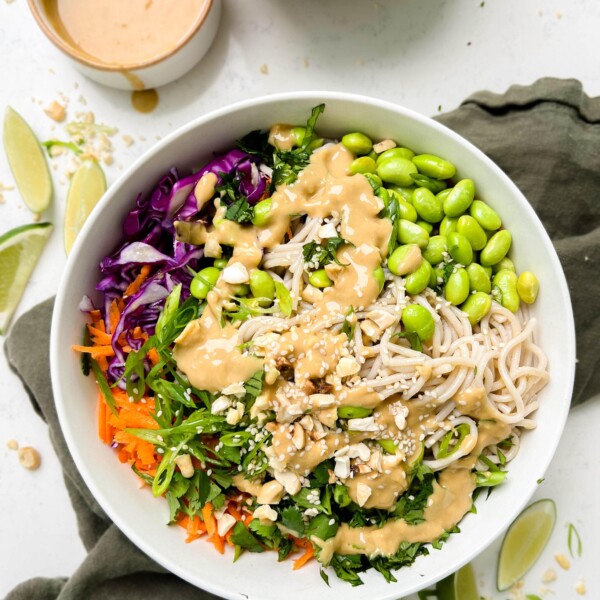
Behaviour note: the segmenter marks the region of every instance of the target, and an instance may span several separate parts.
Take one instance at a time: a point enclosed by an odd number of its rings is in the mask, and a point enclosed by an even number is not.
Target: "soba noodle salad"
[[[510,257],[511,236],[495,209],[476,197],[474,181],[458,177],[453,163],[432,154],[416,154],[396,139],[373,141],[361,132],[350,132],[339,141],[320,138],[314,129],[324,104],[315,108],[305,127],[276,124],[267,132],[253,131],[192,175],[183,177],[173,168],[149,196],[140,195],[124,222],[122,246],[100,263],[101,278],[94,299],[84,298],[81,308],[90,315],[82,351],[85,372],[92,370],[99,387],[99,434],[153,491],[166,499],[167,523],[182,526],[188,542],[205,536],[222,554],[229,545],[234,553],[275,551],[279,561],[293,555],[295,569],[316,557],[326,582],[330,571],[355,586],[362,582],[359,573],[374,567],[389,581],[395,581],[394,571],[443,544],[472,506],[478,492],[503,483],[524,431],[533,428],[538,393],[548,380],[545,356],[534,342],[535,321],[526,311],[538,294],[538,279],[530,272],[517,273]]]

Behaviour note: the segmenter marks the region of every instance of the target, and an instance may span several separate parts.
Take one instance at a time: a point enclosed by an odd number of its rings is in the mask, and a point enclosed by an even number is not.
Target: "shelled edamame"
[[[534,303],[539,290],[539,282],[534,274],[529,271],[518,274],[516,266],[508,255],[512,245],[512,235],[502,224],[501,216],[486,202],[478,198],[474,181],[468,178],[457,179],[457,168],[447,159],[428,153],[417,154],[408,148],[400,146],[391,147],[378,154],[371,138],[357,131],[344,136],[342,143],[357,156],[349,172],[367,174],[372,185],[379,184],[395,199],[396,214],[390,216],[396,224],[397,245],[387,260],[387,267],[392,274],[403,278],[406,293],[413,296],[423,291],[428,286],[466,313],[472,325],[477,324],[489,311],[494,300],[513,312],[518,310],[521,302]],[[410,312],[406,319],[411,323]]]

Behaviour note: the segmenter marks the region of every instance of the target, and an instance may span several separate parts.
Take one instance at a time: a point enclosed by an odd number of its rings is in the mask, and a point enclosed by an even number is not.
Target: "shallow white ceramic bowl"
[[[271,600],[396,599],[434,583],[472,559],[502,533],[528,501],[552,459],[567,416],[574,378],[575,344],[572,312],[566,283],[558,258],[542,225],[520,191],[492,161],[464,139],[434,121],[390,103],[348,94],[311,92],[279,95],[251,100],[201,117],[169,136],[138,160],[111,188],[90,216],[69,258],[56,301],[52,329],[51,367],[54,395],[63,432],[79,470],[95,497],[121,530],[148,555],[179,576],[200,587],[230,599]],[[252,129],[267,128],[275,122],[304,123],[311,108],[322,101],[328,105],[318,124],[319,133],[334,137],[352,130],[363,130],[375,139],[394,138],[418,152],[429,152],[449,158],[458,168],[458,175],[473,178],[479,194],[499,212],[514,238],[512,255],[520,270],[534,270],[541,281],[541,292],[532,312],[539,322],[537,339],[549,358],[551,381],[541,394],[536,430],[523,436],[520,453],[511,464],[508,480],[486,500],[477,501],[478,514],[468,514],[460,524],[461,534],[453,535],[441,550],[417,559],[413,566],[397,573],[398,584],[387,584],[376,571],[364,575],[365,585],[354,589],[330,576],[331,587],[324,586],[315,564],[293,573],[290,562],[277,563],[274,554],[246,554],[233,565],[231,552],[222,557],[202,540],[187,546],[181,528],[164,526],[168,512],[166,502],[153,498],[149,490],[139,490],[135,475],[117,460],[113,450],[99,442],[96,431],[96,394],[94,381],[81,375],[78,357],[68,348],[79,341],[85,319],[77,307],[82,296],[91,292],[99,279],[98,262],[119,243],[122,220],[139,192],[149,193],[164,173],[174,165],[183,173],[207,160],[214,152],[229,149],[235,140]]]

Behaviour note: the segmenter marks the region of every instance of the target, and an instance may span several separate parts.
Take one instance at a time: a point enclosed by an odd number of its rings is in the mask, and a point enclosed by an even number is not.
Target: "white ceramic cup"
[[[29,6],[39,26],[49,40],[64,53],[71,64],[84,75],[101,84],[118,89],[138,91],[163,86],[181,77],[194,67],[206,53],[210,47],[218,30],[221,12],[221,0],[206,0],[193,26],[177,47],[160,56],[140,64],[123,66],[107,65],[79,52],[64,40],[57,32],[48,18],[41,0],[28,0]]]
[[[554,455],[569,409],[575,369],[575,339],[573,317],[566,280],[551,241],[531,206],[511,180],[485,155],[462,137],[433,120],[388,102],[343,93],[304,92],[253,99],[200,117],[167,137],[134,163],[106,193],[86,222],[69,257],[56,300],[52,325],[50,360],[54,396],[62,429],[75,463],[92,493],[116,525],[143,551],[178,576],[217,595],[236,600],[395,600],[427,587],[466,564],[502,534],[532,496]],[[534,270],[541,283],[539,298],[531,308],[531,316],[537,318],[536,340],[549,359],[550,381],[539,395],[540,409],[533,415],[538,429],[522,434],[519,454],[510,464],[507,480],[486,500],[483,493],[477,502],[477,514],[467,514],[460,523],[461,533],[451,535],[440,551],[431,549],[429,555],[418,557],[414,564],[395,573],[398,582],[390,585],[374,570],[362,575],[366,585],[353,587],[330,574],[328,588],[319,576],[318,564],[310,563],[300,571],[292,571],[291,561],[278,563],[275,553],[244,554],[234,565],[230,548],[223,557],[203,540],[185,545],[185,533],[180,527],[167,527],[168,509],[165,500],[154,498],[148,488],[140,490],[136,477],[126,465],[120,464],[113,450],[99,441],[97,434],[97,390],[93,378],[81,375],[79,356],[69,347],[80,342],[85,319],[78,307],[83,294],[92,294],[100,276],[98,265],[103,257],[113,252],[120,242],[122,220],[133,207],[138,193],[150,194],[162,176],[175,165],[184,174],[208,161],[214,153],[233,147],[235,140],[254,129],[267,129],[276,122],[304,124],[312,107],[324,101],[327,107],[317,126],[320,135],[338,137],[350,131],[363,131],[375,139],[391,138],[419,153],[428,152],[445,157],[458,167],[457,177],[472,177],[479,195],[497,210],[513,237],[512,256],[520,270]]]

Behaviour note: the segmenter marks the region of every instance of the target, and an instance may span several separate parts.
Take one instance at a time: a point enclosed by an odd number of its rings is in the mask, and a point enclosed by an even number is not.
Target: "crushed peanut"
[[[18,450],[18,456],[21,466],[28,470],[34,470],[38,469],[41,464],[41,457],[38,451],[35,448],[27,446],[29,447],[23,447]]]
[[[48,117],[57,122],[63,122],[66,117],[66,111],[65,106],[56,101],[52,101],[50,105],[43,110]]]
[[[6,444],[8,449],[13,450],[17,450],[19,447],[19,445],[17,441],[13,439],[9,439]]]
[[[570,566],[570,562],[568,558],[563,554],[555,554],[554,558],[560,567],[565,570],[569,570]]]

